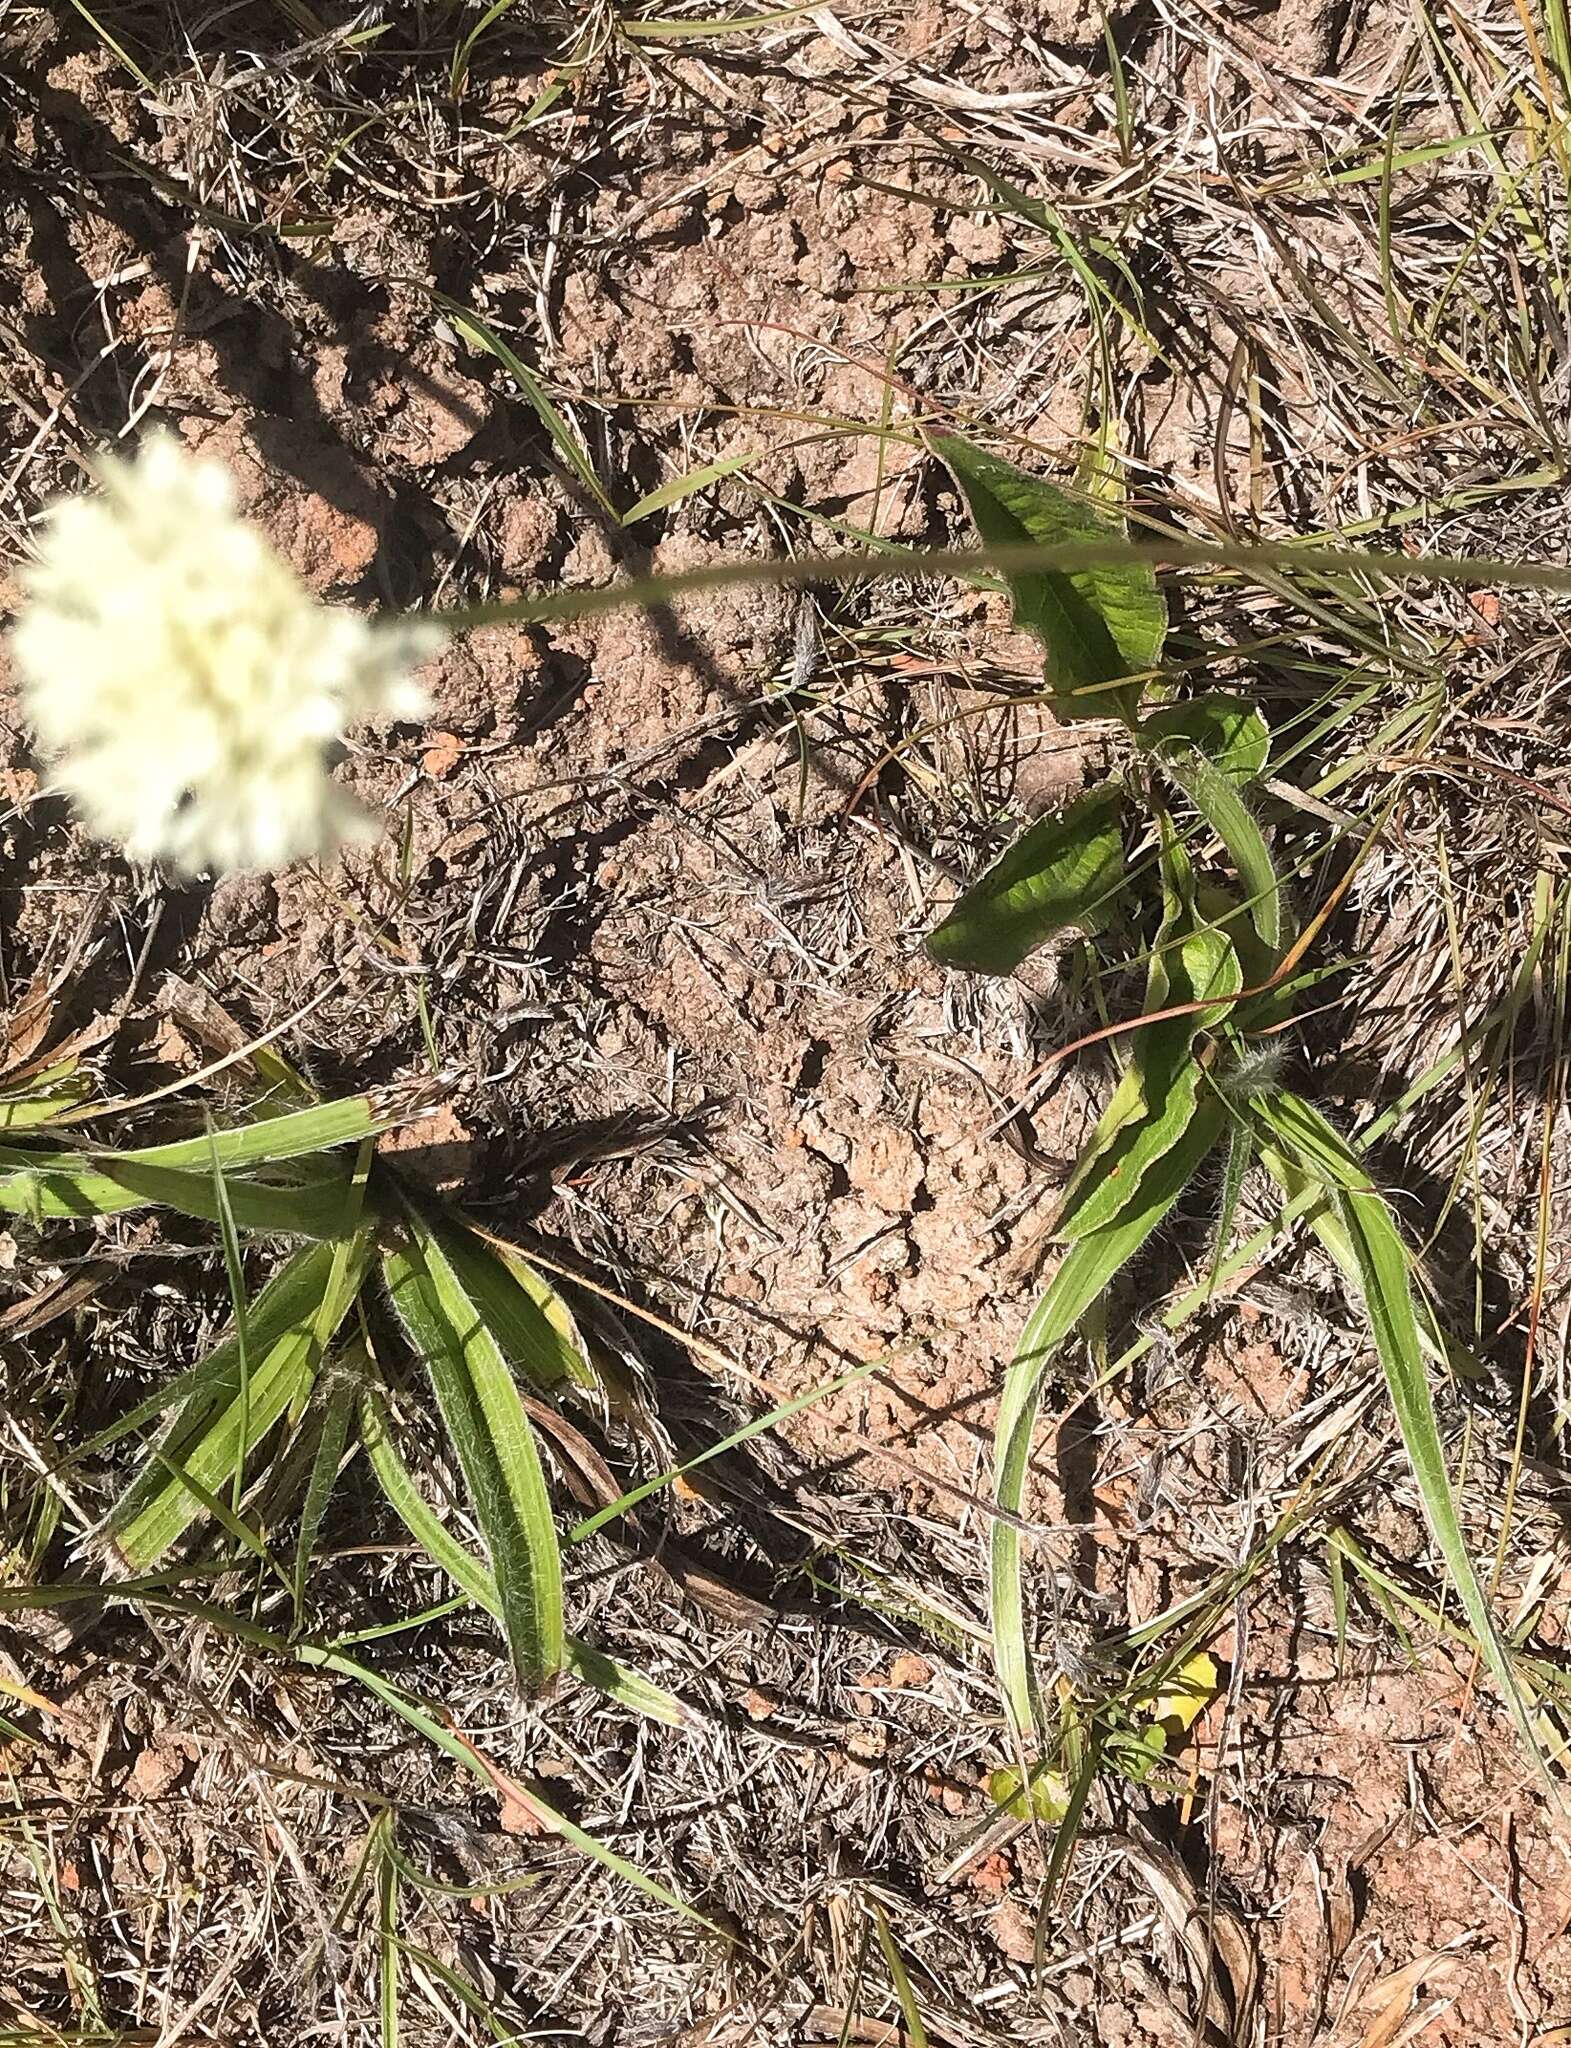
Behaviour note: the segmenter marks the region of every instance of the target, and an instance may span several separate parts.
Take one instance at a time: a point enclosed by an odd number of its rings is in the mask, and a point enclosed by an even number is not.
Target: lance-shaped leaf
[[[1179,1140],[1145,1177],[1116,1221],[1070,1247],[1027,1325],[1004,1383],[995,1433],[995,1500],[1014,1517],[1022,1513],[1042,1380],[1060,1345],[1170,1210],[1222,1131],[1226,1115],[1218,1099],[1208,1092]],[[992,1530],[990,1603],[995,1662],[1006,1711],[1022,1738],[1036,1731],[1035,1691],[1024,1617],[1021,1532],[1016,1522],[998,1518]]]
[[[1047,652],[1046,672],[1059,717],[1119,717],[1133,723],[1143,684],[1124,680],[1152,670],[1160,662],[1167,626],[1166,606],[1149,561],[1109,562],[1067,572],[1020,570],[1004,572],[1018,624],[1035,632]],[[958,436],[934,435],[929,443],[957,478],[981,539],[992,545],[1009,546],[1124,539],[1123,522],[1072,497],[1050,483],[980,451]]]
[[[1493,1616],[1463,1531],[1429,1384],[1422,1331],[1429,1315],[1418,1297],[1412,1260],[1387,1203],[1372,1182],[1368,1165],[1319,1112],[1299,1097],[1281,1090],[1257,1098],[1250,1107],[1261,1137],[1260,1159],[1291,1192],[1307,1178],[1325,1189],[1328,1209],[1310,1214],[1311,1224],[1352,1280],[1366,1313],[1408,1459],[1433,1534],[1474,1637],[1532,1759],[1547,1782],[1548,1768],[1508,1645]]]
[[[1085,794],[1062,813],[1037,820],[965,892],[927,939],[928,952],[944,965],[999,975],[1011,973],[1032,951],[1069,926],[1092,932],[1104,926],[1124,873],[1121,821],[1122,795],[1116,784],[1106,783]]]
[[[504,1615],[494,1572],[454,1536],[426,1500],[396,1446],[388,1407],[379,1389],[368,1385],[360,1395],[361,1436],[368,1460],[391,1505],[422,1548],[461,1590],[500,1622]],[[566,1663],[576,1676],[625,1707],[671,1727],[691,1726],[698,1718],[680,1699],[624,1663],[570,1635],[565,1640]]]
[[[405,1242],[385,1255],[384,1270],[392,1301],[427,1372],[462,1470],[493,1567],[509,1650],[520,1685],[531,1694],[548,1689],[562,1668],[565,1644],[560,1552],[546,1481],[535,1439],[502,1345],[475,1300],[462,1283],[431,1224],[411,1208]]]
[[[220,1342],[203,1362],[164,1392],[177,1394],[182,1404],[175,1421],[104,1521],[101,1532],[132,1572],[148,1571],[245,1467],[253,1452],[286,1413],[300,1404],[311,1387],[323,1355],[355,1295],[369,1259],[369,1232],[333,1246],[316,1245],[290,1259],[246,1309],[244,1347],[235,1332]],[[153,1404],[143,1403],[137,1418],[146,1420]]]

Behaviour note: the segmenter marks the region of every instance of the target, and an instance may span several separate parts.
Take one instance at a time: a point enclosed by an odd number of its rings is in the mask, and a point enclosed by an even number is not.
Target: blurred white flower
[[[238,517],[229,472],[163,433],[150,437],[133,459],[106,458],[97,467],[102,493],[63,499],[46,517],[38,561],[22,572],[23,602],[11,637],[25,714],[52,766],[52,786],[70,795],[91,830],[140,859],[166,858],[185,872],[267,869],[376,835],[376,819],[329,774],[330,752],[346,730],[363,721],[419,718],[429,706],[411,672],[445,637],[430,621],[382,622],[318,603],[257,529]]]

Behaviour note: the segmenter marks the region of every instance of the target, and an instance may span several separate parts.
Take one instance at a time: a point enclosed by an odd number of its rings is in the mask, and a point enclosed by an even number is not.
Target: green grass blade
[[[431,295],[453,327],[473,346],[495,357],[513,378],[549,436],[561,460],[610,519],[620,526],[622,518],[590,462],[582,441],[550,397],[543,384],[505,340],[480,317],[439,292]]]
[[[623,523],[630,527],[642,519],[676,504],[712,483],[734,474],[759,460],[761,451],[751,450],[716,460],[670,479],[637,501],[623,516]]]
[[[507,1357],[540,1391],[549,1392],[565,1383],[587,1388],[598,1387],[597,1376],[571,1310],[556,1289],[519,1253],[466,1229],[461,1222],[436,1224],[444,1254]]]
[[[1095,1234],[1078,1240],[1065,1256],[1024,1331],[1003,1388],[995,1434],[995,1499],[1012,1514],[1021,1515],[1042,1381],[1051,1360],[1073,1328],[1167,1214],[1221,1134],[1226,1115],[1213,1096],[1206,1095],[1179,1140],[1146,1176],[1123,1216]],[[1020,1529],[1014,1523],[995,1518],[991,1544],[991,1620],[995,1663],[1005,1707],[1021,1738],[1035,1733],[1036,1715],[1030,1655],[1025,1632]]]
[[[826,1399],[834,1397],[888,1364],[887,1356],[878,1354],[830,1381],[819,1384],[757,1416],[680,1464],[644,1480],[614,1501],[607,1502],[574,1525],[567,1536],[570,1543],[580,1542],[679,1478]]]
[[[881,1904],[874,1900],[871,1905],[877,1936],[901,2012],[907,2048],[927,2048],[928,2038],[907,1967],[896,1943],[886,1914]]]
[[[547,1689],[563,1665],[565,1644],[560,1553],[545,1476],[533,1434],[503,1350],[427,1222],[411,1210],[407,1241],[385,1254],[384,1269],[392,1300],[426,1369],[464,1474],[497,1579],[505,1631],[518,1682],[530,1694]]]
[[[631,40],[688,41],[711,39],[744,32],[774,30],[782,24],[812,14],[816,0],[808,0],[808,4],[793,5],[748,15],[722,16],[707,20],[669,17],[622,18],[618,23],[621,34]]]
[[[999,976],[1011,973],[1032,951],[1071,925],[1092,932],[1106,924],[1112,900],[1123,880],[1122,790],[1109,782],[1085,794],[1060,815],[1044,817],[1029,827],[964,893],[926,940],[928,951],[940,964]]]
[[[205,1509],[205,1496],[215,1496],[243,1470],[252,1453],[289,1410],[304,1400],[314,1382],[326,1339],[337,1328],[359,1288],[370,1253],[369,1237],[361,1232],[343,1263],[330,1257],[295,1266],[287,1289],[270,1302],[266,1289],[253,1308],[248,1326],[249,1374],[245,1374],[235,1337],[219,1346],[174,1425],[100,1527],[130,1571],[146,1571],[164,1555]],[[295,1311],[293,1319],[271,1334],[287,1306]]]
[[[126,49],[93,13],[87,7],[84,0],[70,0],[76,11],[137,82],[146,93],[156,99],[159,89],[145,71],[139,66]]]
[[[418,1544],[470,1599],[500,1622],[504,1612],[494,1573],[456,1538],[428,1504],[398,1450],[386,1404],[380,1392],[368,1386],[360,1396],[361,1435],[368,1461],[387,1499]],[[613,1657],[569,1636],[565,1638],[565,1661],[575,1675],[628,1708],[671,1727],[692,1726],[696,1717],[686,1703]]]
[[[515,4],[517,0],[492,0],[490,4],[477,22],[455,47],[449,75],[449,91],[455,99],[462,93],[475,48],[491,25]]]
[[[1346,1576],[1342,1553],[1333,1542],[1328,1542],[1326,1549],[1326,1561],[1336,1643],[1336,1669],[1339,1676],[1345,1665],[1348,1618],[1348,1608]]]
[[[1285,1092],[1261,1098],[1255,1106],[1262,1134],[1261,1158],[1272,1170],[1283,1156],[1323,1183],[1353,1256],[1359,1290],[1405,1448],[1429,1524],[1482,1657],[1493,1676],[1528,1751],[1547,1783],[1550,1775],[1507,1646],[1495,1622],[1462,1529],[1428,1379],[1412,1262],[1386,1201],[1372,1185],[1367,1166],[1318,1111],[1298,1097]]]

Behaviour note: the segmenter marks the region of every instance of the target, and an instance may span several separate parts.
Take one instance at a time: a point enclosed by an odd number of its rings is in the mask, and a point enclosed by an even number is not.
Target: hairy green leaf
[[[1163,757],[1170,751],[1200,753],[1222,774],[1235,783],[1251,782],[1264,773],[1270,750],[1270,730],[1260,709],[1246,700],[1223,693],[1206,693],[1176,704],[1161,707],[1141,719],[1136,736],[1143,747]]]
[[[1129,1202],[1144,1171],[1182,1131],[1198,1097],[1199,1069],[1193,1049],[1197,1034],[1219,1013],[1197,1011],[1144,1026],[1131,1035],[1128,1064],[1096,1128],[1083,1148],[1061,1202],[1059,1232],[1071,1238],[1103,1226]],[[1194,876],[1186,852],[1164,818],[1160,858],[1164,914],[1148,962],[1146,1014],[1212,995],[1226,996],[1237,990],[1241,969],[1224,934],[1197,923]]]
[[[427,1502],[397,1448],[385,1401],[379,1389],[368,1385],[360,1394],[361,1437],[370,1465],[389,1502],[417,1542],[462,1591],[500,1622],[504,1615],[494,1572],[454,1536]],[[567,1667],[600,1692],[646,1717],[673,1727],[692,1725],[696,1717],[685,1703],[629,1666],[570,1635],[564,1639]]]
[[[1171,749],[1163,754],[1163,766],[1222,841],[1239,875],[1252,925],[1273,966],[1289,941],[1282,887],[1262,831],[1230,776],[1196,750]]]
[[[548,1391],[564,1382],[592,1388],[598,1382],[575,1320],[561,1296],[519,1252],[482,1239],[459,1223],[438,1225],[443,1250],[510,1362],[522,1370],[537,1389]]]
[[[1214,1012],[1202,1011],[1157,1022],[1134,1034],[1132,1063],[1145,1113],[1121,1125],[1107,1144],[1096,1151],[1090,1173],[1076,1175],[1058,1222],[1059,1235],[1071,1241],[1110,1225],[1128,1205],[1147,1174],[1180,1139],[1197,1112],[1203,1070],[1194,1044],[1197,1034]],[[1177,1003],[1233,996],[1243,984],[1236,953],[1223,934],[1205,928],[1190,933],[1176,950],[1168,1000]]]
[[[355,1402],[355,1387],[348,1375],[331,1376],[333,1383],[327,1387],[318,1434],[301,1511],[292,1577],[293,1604],[297,1622],[304,1619],[308,1578],[324,1513],[344,1460]]]
[[[213,1223],[220,1219],[220,1202],[211,1170],[171,1168],[138,1160],[131,1155],[78,1155],[0,1150],[0,1208],[38,1223],[57,1218],[85,1219],[154,1204]],[[348,1212],[349,1182],[344,1174],[292,1183],[263,1183],[241,1178],[227,1183],[227,1195],[237,1226],[264,1233],[326,1238],[343,1230]]]
[[[236,1334],[225,1339],[194,1372],[175,1384],[185,1388],[181,1413],[101,1525],[101,1531],[131,1571],[147,1571],[207,1508],[209,1500],[242,1473],[253,1451],[311,1387],[325,1349],[356,1294],[370,1255],[369,1232],[360,1232],[339,1259],[327,1246],[315,1247],[290,1262],[250,1306],[246,1319],[246,1363]]]
[[[408,1115],[407,1103],[365,1094],[289,1112],[176,1143],[124,1151],[0,1150],[0,1208],[40,1221],[53,1217],[86,1218],[155,1203],[209,1221],[221,1221],[223,1208],[214,1173],[243,1176],[256,1169],[288,1168],[268,1181],[226,1177],[224,1191],[237,1228],[319,1237],[336,1235],[354,1222],[350,1179],[330,1154],[332,1148],[376,1135]]]
[[[563,1596],[559,1547],[544,1472],[531,1428],[503,1350],[479,1306],[464,1287],[429,1222],[411,1208],[406,1242],[385,1254],[384,1271],[393,1303],[426,1369],[465,1477],[495,1573],[509,1650],[520,1685],[531,1694],[548,1688],[562,1667],[564,1652]]]

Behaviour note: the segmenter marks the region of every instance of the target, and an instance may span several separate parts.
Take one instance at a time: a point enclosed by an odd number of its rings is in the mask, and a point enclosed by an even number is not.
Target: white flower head
[[[259,530],[237,515],[231,478],[220,462],[191,455],[171,434],[147,438],[135,458],[100,461],[101,493],[64,499],[47,515],[38,560],[22,572],[23,601],[11,639],[24,712],[52,766],[52,785],[70,796],[90,829],[141,860],[164,858],[186,872],[270,869],[376,835],[376,820],[329,774],[330,750],[348,729],[363,721],[419,718],[429,706],[411,671],[440,647],[444,634],[428,621],[381,622],[318,602]]]

